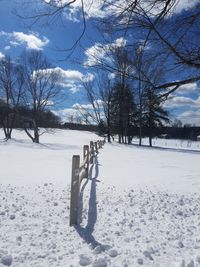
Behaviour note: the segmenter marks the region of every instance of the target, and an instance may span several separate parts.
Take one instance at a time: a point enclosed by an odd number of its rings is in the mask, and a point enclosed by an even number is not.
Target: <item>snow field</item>
[[[152,145],[156,147],[177,149],[188,150],[195,150],[200,151],[200,141],[185,140],[169,139],[160,138],[154,137],[152,141]],[[142,140],[142,144],[145,145],[149,145],[149,139],[147,138],[143,138]],[[138,144],[139,142],[140,141],[136,138],[133,138],[132,142],[135,144]]]
[[[117,186],[121,188],[136,188],[140,189],[149,188],[153,190],[159,190],[182,194],[193,193],[200,193],[200,182],[199,178],[200,170],[200,166],[199,162],[200,156],[200,152],[183,151],[181,150],[157,148],[141,147],[133,145],[120,145],[116,143],[108,144],[108,142],[99,156],[100,168],[100,173],[106,183]]]
[[[71,182],[71,168],[72,156],[76,154],[82,154],[83,145],[88,144],[92,140],[96,140],[100,137],[92,133],[66,130],[56,130],[51,133],[48,133],[41,136],[41,144],[33,144],[23,131],[19,130],[14,130],[13,135],[14,139],[7,142],[3,141],[3,132],[0,131],[0,154],[1,183],[7,184],[9,183],[13,185],[20,185],[41,184],[47,182],[54,182],[65,185]]]
[[[69,227],[69,217],[71,170],[71,158],[73,154],[82,154],[82,146],[90,141],[99,139],[96,135],[84,132],[59,130],[53,135],[44,135],[40,145],[32,144],[20,130],[15,132],[15,140],[7,142],[0,142],[0,175],[0,267],[8,266],[17,267],[55,267],[59,266],[126,267],[200,267],[200,183],[199,179],[200,167],[199,163],[200,155],[196,153],[175,151],[114,144],[106,144],[97,157],[95,163],[90,169],[90,179],[82,181],[80,197],[80,225],[73,227]]]
[[[30,188],[24,187],[1,186],[1,197],[0,218],[1,232],[0,236],[1,244],[0,257],[12,254],[12,266],[16,267],[21,266],[138,266],[200,266],[200,240],[199,236],[200,226],[200,199],[199,195],[188,196],[158,192],[154,192],[150,190],[120,190],[115,187],[104,185],[96,181],[94,185],[90,180],[84,190],[82,217],[82,224],[75,228],[69,226],[69,187],[63,188],[50,184]],[[193,260],[195,265],[190,265]]]

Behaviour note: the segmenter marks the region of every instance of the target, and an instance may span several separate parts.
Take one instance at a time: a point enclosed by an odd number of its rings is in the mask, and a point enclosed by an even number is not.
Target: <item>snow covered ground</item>
[[[159,147],[169,149],[177,149],[195,151],[197,150],[200,151],[200,141],[185,140],[169,139],[163,139],[155,137],[154,139],[153,137],[153,143],[152,141],[153,147]],[[149,145],[149,139],[147,138],[143,138],[142,140],[142,144],[145,145]],[[140,141],[136,138],[134,138],[133,141],[134,144],[138,144],[139,142]]]
[[[50,134],[41,136],[41,144],[32,144],[23,132],[15,130],[13,134],[14,140],[7,142],[3,142],[3,132],[0,133],[0,266],[27,267],[87,266],[100,267],[108,266],[115,267],[139,266],[166,267],[195,267],[200,266],[200,159],[200,153],[191,150],[198,150],[198,141],[195,148],[189,149],[178,141],[173,149],[152,148],[114,144],[106,144],[99,154],[90,170],[90,180],[83,180],[80,198],[81,222],[78,227],[69,227],[69,207],[71,168],[71,159],[73,154],[82,154],[82,146],[92,140],[98,140],[97,136],[93,133],[64,130],[57,130],[54,135]]]

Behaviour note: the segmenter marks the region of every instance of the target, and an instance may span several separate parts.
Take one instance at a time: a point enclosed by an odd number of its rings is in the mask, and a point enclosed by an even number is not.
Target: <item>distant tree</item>
[[[118,138],[119,143],[125,143],[130,142],[127,140],[128,136],[130,123],[130,116],[125,115],[125,112],[130,112],[130,107],[133,103],[133,96],[130,87],[131,74],[133,70],[132,65],[130,58],[130,51],[126,48],[124,43],[121,38],[117,43],[108,44],[99,48],[106,56],[102,58],[99,54],[102,53],[94,53],[92,61],[94,63],[91,67],[95,69],[98,82],[96,86],[91,86],[88,88],[86,88],[89,102],[93,105],[94,112],[99,124],[100,119],[104,120],[107,131],[108,140],[110,143],[111,139],[112,131],[116,132],[117,131],[119,139]],[[101,105],[98,105],[98,99],[100,99]],[[117,114],[117,117],[111,115],[111,113]],[[89,89],[93,92],[88,94]],[[102,112],[103,113],[103,119],[102,117]]]
[[[39,51],[32,51],[25,54],[24,57],[25,72],[26,86],[26,103],[28,107],[32,110],[32,115],[30,119],[30,123],[32,124],[33,130],[33,135],[29,130],[24,123],[24,128],[27,134],[31,139],[34,143],[39,143],[39,135],[40,137],[39,128],[39,124],[42,112],[43,112],[50,106],[55,105],[61,96],[61,92],[59,86],[58,87],[59,76],[57,72],[55,72],[51,65],[47,60],[45,56]]]
[[[114,86],[112,94],[111,105],[111,118],[112,124],[117,131],[119,137],[118,139],[119,143],[130,143],[131,138],[130,133],[130,129],[134,122],[135,110],[135,106],[133,96],[133,94],[129,85],[127,84],[122,84],[119,82],[114,85]]]
[[[108,73],[102,72],[97,71],[95,77],[94,81],[84,82],[83,84],[85,91],[87,99],[89,103],[88,105],[77,105],[77,109],[80,115],[85,121],[86,124],[94,123],[98,125],[98,129],[100,134],[106,133],[108,138],[108,142],[111,142],[111,128],[110,113],[111,97],[111,93],[110,80],[108,77]]]
[[[0,99],[0,121],[1,127],[3,127],[5,138],[8,139],[7,137],[8,133],[7,135],[7,130],[6,123],[7,119],[13,112],[12,108],[8,105],[10,104],[5,103],[4,101]]]
[[[164,126],[163,125],[163,122],[169,122],[168,113],[163,107],[162,104],[163,100],[156,92],[155,88],[149,86],[144,95],[145,100],[145,109],[143,113],[144,120],[144,124],[148,127],[149,143],[150,146],[152,146],[152,139],[153,129],[159,126],[160,127]]]
[[[5,136],[6,139],[10,139],[15,121],[18,111],[18,109],[20,105],[24,100],[24,87],[25,81],[23,68],[20,64],[13,62],[12,61],[10,57],[6,57],[0,60],[0,96],[2,100],[1,103],[1,107],[2,107],[4,111],[1,117],[1,123],[3,127]]]
[[[102,120],[101,115],[102,107],[101,102],[98,97],[98,92],[96,92],[95,87],[94,81],[90,81],[88,82],[84,82],[83,84],[86,94],[87,100],[89,101],[91,108],[88,108],[84,109],[83,105],[82,107],[85,111],[85,115],[86,115],[91,119],[93,123],[95,123],[99,124],[101,121]]]
[[[39,127],[50,128],[56,128],[60,126],[61,125],[61,121],[60,117],[59,117],[49,110],[45,110],[42,112],[40,112],[39,122],[38,123]]]
[[[179,128],[183,127],[183,125],[182,121],[178,119],[174,119],[174,121],[172,123],[172,127]]]
[[[32,119],[34,111],[28,107],[26,106],[19,106],[18,109],[18,116],[16,116],[15,120],[14,127],[23,128],[26,126],[26,128],[28,128],[32,129],[33,127]],[[38,119],[38,127],[49,128],[53,128],[60,127],[61,125],[61,119],[51,111],[49,110],[41,110],[40,113],[40,115]]]
[[[109,142],[111,142],[112,131],[111,110],[111,102],[113,91],[112,79],[110,79],[107,71],[97,71],[95,76],[95,80],[91,83],[90,81],[90,86],[84,86],[86,91],[87,98],[89,102],[92,107],[92,116],[90,113],[90,117],[94,117],[93,121],[95,121],[98,125],[101,133],[107,134],[108,143]]]
[[[139,145],[142,145],[143,127],[148,128],[149,140],[150,147],[152,144],[152,134],[153,128],[159,125],[161,126],[163,121],[168,121],[168,113],[164,110],[162,105],[168,96],[164,95],[163,97],[163,88],[157,88],[157,85],[165,81],[165,65],[159,66],[158,63],[158,58],[153,56],[151,52],[147,50],[143,44],[139,44],[135,46],[133,55],[134,76],[133,78],[134,82],[134,88],[135,96],[137,107],[137,122],[139,129]]]
[[[112,129],[113,127],[111,115],[113,90],[112,81],[111,81],[108,77],[108,76],[101,79],[101,81],[103,82],[99,83],[100,98],[102,101],[102,105],[105,118],[105,122],[104,124],[105,130],[107,134],[107,139],[110,144],[111,142],[111,138],[113,129]]]

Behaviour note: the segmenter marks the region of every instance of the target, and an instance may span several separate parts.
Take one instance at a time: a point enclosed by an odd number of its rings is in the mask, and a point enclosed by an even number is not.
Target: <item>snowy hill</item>
[[[87,266],[100,267],[109,266],[114,267],[129,266],[192,267],[200,266],[200,182],[199,178],[200,168],[200,153],[188,149],[181,151],[180,142],[176,142],[175,148],[169,150],[115,144],[106,144],[97,157],[95,163],[90,169],[90,180],[84,180],[82,184],[80,208],[82,209],[82,223],[76,227],[69,227],[69,205],[71,174],[71,159],[74,154],[82,154],[82,146],[92,140],[98,140],[97,136],[93,133],[64,130],[57,130],[55,134],[49,134],[41,136],[41,144],[32,144],[23,132],[16,130],[13,134],[15,139],[4,143],[2,132],[0,138],[0,190],[1,194],[0,211],[0,266],[27,267]]]

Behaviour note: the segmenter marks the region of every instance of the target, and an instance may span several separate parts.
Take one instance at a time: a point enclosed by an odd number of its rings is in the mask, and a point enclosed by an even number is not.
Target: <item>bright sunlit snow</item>
[[[54,134],[50,133],[41,136],[41,144],[32,144],[23,131],[15,130],[13,134],[14,139],[7,142],[3,141],[3,132],[0,133],[0,200],[0,266],[27,267],[87,266],[100,267],[108,266],[115,267],[139,266],[166,267],[195,267],[200,266],[200,167],[199,142],[191,143],[187,141],[182,142],[177,140],[161,140],[157,139],[153,141],[157,148],[137,147],[135,138],[132,146],[105,143],[90,169],[90,180],[83,180],[80,197],[80,212],[82,209],[81,223],[76,227],[69,227],[69,209],[71,174],[71,161],[72,155],[78,154],[82,155],[82,147],[90,141],[100,139],[97,135],[87,132],[64,130],[56,130]]]

